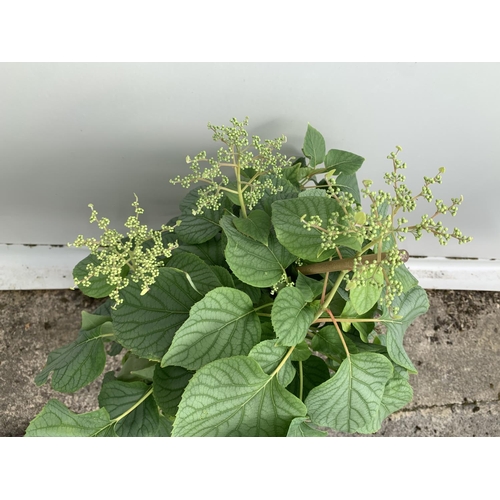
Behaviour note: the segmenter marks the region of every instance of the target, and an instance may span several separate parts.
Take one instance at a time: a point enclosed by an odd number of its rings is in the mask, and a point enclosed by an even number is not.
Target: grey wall
[[[445,219],[447,227],[459,226],[464,233],[474,236],[474,242],[460,247],[454,242],[443,248],[431,237],[416,245],[410,237],[406,246],[415,255],[500,258],[500,238],[496,194],[500,177],[499,64],[383,63],[197,63],[0,63],[0,243],[63,244],[74,239],[77,234],[96,235],[88,223],[88,203],[93,202],[99,212],[120,226],[131,211],[134,191],[145,209],[144,221],[156,227],[177,213],[177,204],[186,191],[168,182],[171,177],[188,170],[183,158],[203,150],[216,151],[206,124],[228,124],[229,118],[250,116],[250,131],[263,137],[288,136],[287,154],[299,154],[308,121],[325,135],[328,148],[348,149],[367,158],[360,177],[374,179],[376,187],[383,187],[382,174],[391,167],[386,157],[396,144],[403,146],[402,159],[408,163],[407,180],[418,192],[424,175],[435,175],[439,166],[447,166],[443,185],[434,189],[437,196],[446,200],[462,193],[466,199],[456,218]]]

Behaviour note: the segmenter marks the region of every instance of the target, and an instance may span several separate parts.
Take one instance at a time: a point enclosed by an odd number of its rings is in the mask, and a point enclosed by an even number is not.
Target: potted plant
[[[140,223],[142,210],[136,197],[125,235],[109,227],[111,221],[100,217],[91,204],[91,219],[104,232],[99,240],[79,236],[73,245],[89,247],[91,253],[74,268],[75,283],[88,297],[110,298],[91,314],[82,312],[82,325],[75,341],[52,352],[35,381],[39,386],[50,378],[53,389],[70,394],[89,384],[103,372],[107,357],[125,353],[119,373],[106,372],[98,398],[100,410],[76,415],[57,400],[50,400],[28,427],[26,436],[325,436],[327,428],[349,433],[375,433],[386,416],[408,404],[413,396],[408,374],[417,372],[402,344],[406,328],[429,307],[428,297],[405,265],[408,254],[397,245],[410,233],[418,240],[425,231],[435,235],[443,245],[452,237],[462,244],[472,240],[456,228],[451,232],[436,218],[445,213],[455,215],[463,197],[452,199],[450,206],[436,198],[434,214],[411,223],[403,216],[414,211],[420,198],[432,202],[431,185],[441,183],[444,167],[433,177],[424,177],[424,185],[416,196],[405,183],[404,164],[399,158],[400,146],[388,156],[392,169],[383,177],[391,192],[371,190],[371,180],[358,187],[357,172],[365,160],[356,154],[336,149],[326,150],[324,136],[308,125],[300,158],[288,158],[280,152],[286,137],[265,141],[246,132],[247,121],[232,120],[230,127],[209,125],[214,139],[222,144],[213,158],[204,151],[187,160],[192,172],[171,182],[191,189],[180,204],[180,215],[155,231]],[[366,210],[362,206],[362,196],[370,202]]]

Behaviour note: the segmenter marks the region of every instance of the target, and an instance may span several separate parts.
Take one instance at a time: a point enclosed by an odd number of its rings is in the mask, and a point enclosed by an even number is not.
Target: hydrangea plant
[[[88,297],[109,298],[91,314],[82,311],[82,325],[75,341],[52,352],[35,381],[39,386],[50,379],[53,389],[65,393],[75,392],[101,376],[108,356],[121,356],[121,370],[104,374],[96,411],[76,415],[57,400],[50,400],[28,427],[26,436],[326,436],[328,430],[364,434],[378,432],[385,417],[407,405],[413,396],[408,376],[417,372],[402,343],[407,327],[430,307],[427,296],[405,264],[409,254],[398,246],[410,233],[418,240],[425,231],[436,236],[442,245],[453,238],[462,244],[472,240],[456,228],[450,232],[437,217],[456,213],[463,197],[453,198],[449,205],[436,198],[434,214],[413,222],[408,219],[420,200],[433,201],[431,186],[442,181],[443,168],[433,177],[425,177],[422,189],[415,195],[405,183],[406,164],[399,159],[400,146],[388,156],[392,169],[383,177],[390,190],[371,190],[372,182],[365,180],[359,190],[357,174],[365,159],[344,150],[326,149],[323,135],[308,125],[300,158],[289,158],[280,152],[286,137],[264,141],[247,133],[247,121],[232,120],[230,126],[209,126],[215,140],[222,144],[213,158],[204,151],[186,159],[192,172],[171,181],[190,190],[180,204],[180,214],[157,231],[148,229],[138,218],[143,212],[136,198],[132,204],[136,213],[126,221],[127,235],[109,228],[110,220],[99,217],[92,205],[91,220],[104,232],[99,240],[79,236],[73,245],[89,247],[90,255],[74,268],[75,283]]]

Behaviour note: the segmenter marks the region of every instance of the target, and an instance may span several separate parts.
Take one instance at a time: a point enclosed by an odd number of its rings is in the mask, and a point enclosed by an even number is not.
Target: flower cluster
[[[365,197],[370,199],[370,210],[366,214],[350,193],[340,190],[336,183],[332,172],[327,173],[323,182],[327,184],[326,194],[337,201],[339,205],[338,213],[333,213],[326,222],[327,228],[323,227],[325,222],[319,216],[312,216],[307,221],[304,215],[300,220],[308,231],[314,229],[321,233],[321,249],[335,249],[340,236],[355,237],[363,246],[357,254],[352,271],[345,276],[346,290],[359,286],[385,289],[380,300],[388,309],[396,297],[402,293],[403,287],[397,276],[396,269],[405,262],[396,243],[405,239],[407,233],[412,233],[418,240],[424,231],[434,234],[441,244],[446,244],[452,237],[465,244],[472,239],[463,235],[457,227],[451,233],[442,223],[435,220],[437,216],[449,213],[454,217],[464,197],[452,198],[452,204],[448,206],[440,199],[435,200],[436,212],[433,216],[423,215],[419,224],[409,225],[408,219],[397,215],[399,211],[408,212],[414,211],[419,197],[423,198],[430,202],[434,198],[429,186],[442,183],[443,166],[435,177],[424,177],[424,186],[416,197],[405,183],[406,177],[399,171],[407,168],[407,164],[396,158],[401,149],[398,145],[395,151],[387,157],[393,161],[393,171],[385,174],[384,179],[393,189],[393,194],[382,190],[375,191],[370,189],[373,181],[363,180],[364,187],[361,191]],[[373,252],[380,257],[366,259],[366,253]],[[392,313],[397,314],[396,310],[392,308]]]
[[[208,184],[208,186],[200,188],[197,206],[193,211],[193,215],[202,214],[205,209],[218,209],[225,193],[237,197],[244,210],[254,208],[266,193],[275,194],[282,190],[282,186],[276,186],[270,177],[259,178],[268,174],[273,174],[274,179],[281,177],[282,169],[290,165],[292,159],[278,152],[286,141],[285,136],[275,139],[262,141],[260,137],[255,135],[249,140],[248,133],[244,127],[248,125],[248,117],[242,123],[234,118],[231,121],[231,127],[208,124],[208,128],[213,131],[213,141],[220,141],[225,144],[217,152],[216,158],[207,158],[207,153],[203,150],[192,159],[188,156],[185,160],[190,166],[192,172],[186,176],[182,177],[178,176],[170,181],[173,184],[180,184],[186,188],[198,183]],[[231,181],[228,174],[223,173],[223,169],[228,169],[234,176],[235,180]],[[203,170],[200,164],[203,162],[209,164]]]
[[[435,221],[437,216],[449,213],[453,216],[457,215],[458,208],[463,200],[462,196],[451,199],[452,204],[446,205],[442,199],[435,199],[436,212],[431,216],[423,215],[419,223],[407,226],[408,220],[404,218],[398,218],[395,226],[395,219],[398,211],[411,212],[415,210],[418,198],[424,198],[428,203],[433,200],[434,196],[429,186],[442,183],[442,176],[445,172],[445,167],[440,167],[437,174],[433,177],[423,176],[424,184],[419,194],[414,195],[405,183],[405,176],[399,173],[399,169],[404,169],[408,166],[396,157],[402,149],[396,145],[396,151],[389,154],[388,159],[393,161],[393,171],[384,175],[385,182],[393,187],[394,196],[381,190],[377,192],[370,190],[371,181],[363,181],[365,188],[361,190],[365,198],[370,198],[372,217],[380,218],[381,206],[384,211],[389,205],[391,209],[389,216],[391,229],[389,227],[389,220],[385,228],[398,237],[400,241],[404,240],[407,232],[413,234],[416,240],[420,239],[424,230],[438,238],[440,244],[445,245],[452,238],[458,239],[459,244],[470,242],[472,238],[463,235],[457,227],[450,233],[441,221]]]
[[[90,286],[93,278],[104,276],[108,284],[114,288],[109,297],[115,301],[114,309],[123,302],[119,292],[128,285],[130,280],[141,285],[141,294],[145,294],[154,282],[159,273],[159,268],[165,264],[161,259],[170,257],[172,250],[178,247],[177,242],[165,245],[162,238],[162,232],[174,232],[175,226],[162,225],[161,230],[152,230],[141,224],[139,217],[144,211],[139,205],[137,195],[135,200],[132,204],[136,214],[129,217],[124,225],[128,230],[126,237],[114,229],[109,228],[110,221],[106,218],[98,218],[98,213],[90,203],[91,212],[90,223],[96,222],[98,226],[103,232],[100,240],[78,236],[74,243],[69,243],[68,246],[80,247],[88,247],[92,255],[96,256],[98,263],[89,263],[86,269],[87,273],[85,277],[81,279],[75,278],[75,286]]]

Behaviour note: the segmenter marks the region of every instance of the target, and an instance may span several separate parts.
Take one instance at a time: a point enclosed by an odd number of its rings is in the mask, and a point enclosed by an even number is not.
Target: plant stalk
[[[298,271],[305,275],[311,275],[339,271],[353,271],[355,258],[344,258],[335,260],[309,264],[297,267]],[[380,261],[386,258],[387,252],[383,252],[379,255],[377,254],[363,255],[363,261],[373,262],[374,261]],[[402,262],[406,262],[410,256],[406,250],[400,250],[400,254]]]

